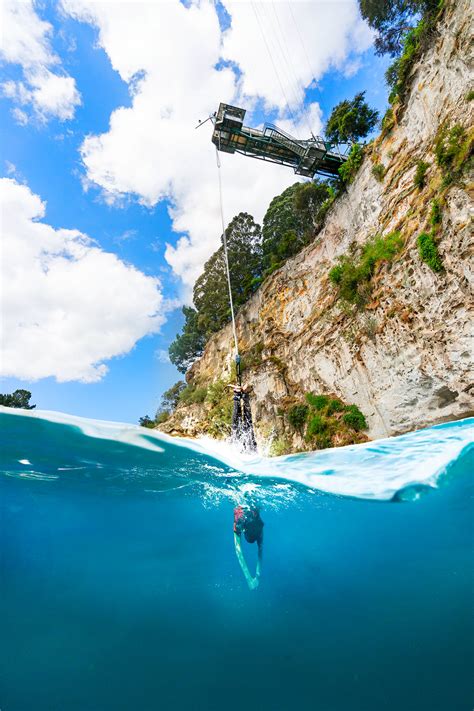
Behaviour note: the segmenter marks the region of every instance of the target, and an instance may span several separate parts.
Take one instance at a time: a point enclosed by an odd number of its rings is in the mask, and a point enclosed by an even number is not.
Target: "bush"
[[[328,423],[326,419],[318,414],[314,414],[316,415],[311,416],[308,422],[306,434],[306,439],[309,440],[318,435],[323,434],[327,431],[328,427]]]
[[[307,419],[309,409],[307,405],[298,404],[300,405],[295,405],[289,410],[287,416],[290,424],[295,430],[301,431]]]
[[[434,236],[430,233],[423,232],[418,236],[418,246],[420,257],[434,272],[438,272],[442,271],[443,267]]]
[[[191,383],[186,386],[181,392],[179,396],[179,402],[185,405],[188,405],[198,403],[202,403],[205,401],[207,393],[207,387],[199,387],[195,384]]]
[[[158,413],[155,420],[155,424],[158,425],[162,424],[168,420],[170,416],[170,413],[166,411],[163,411]]]
[[[343,422],[353,429],[359,431],[367,428],[367,423],[364,415],[356,405],[350,405],[345,407],[345,412],[343,416]]]
[[[358,144],[354,144],[350,150],[347,159],[340,167],[338,171],[340,177],[344,184],[348,185],[353,181],[363,161],[363,148]]]
[[[382,119],[381,123],[382,131],[386,132],[390,131],[393,127],[395,123],[395,119],[393,109],[389,108]]]
[[[377,163],[373,165],[372,169],[372,173],[376,179],[380,182],[382,182],[385,174],[385,168],[383,164],[381,163]]]
[[[311,393],[306,393],[306,399],[309,405],[313,408],[319,411],[326,407],[329,403],[330,399],[327,395],[315,395]]]
[[[442,220],[442,212],[440,204],[438,200],[434,199],[431,204],[430,223],[432,226],[434,228],[441,224]]]
[[[466,101],[470,102],[470,101],[474,100],[474,90],[470,90],[466,95]]]
[[[156,423],[155,424],[155,420],[153,420],[147,415],[144,416],[139,418],[139,425],[142,427],[150,428],[154,428]]]
[[[339,297],[350,303],[360,305],[364,304],[370,293],[369,283],[379,262],[391,262],[403,246],[403,240],[399,232],[394,232],[384,237],[379,235],[369,240],[363,248],[359,259],[347,256],[339,257],[339,264],[334,266],[329,273],[329,280],[339,288]]]
[[[344,405],[340,400],[336,399],[331,399],[328,404],[327,409],[326,411],[328,415],[331,415],[337,412],[344,410]]]
[[[435,153],[437,162],[443,175],[443,185],[446,186],[460,179],[462,172],[471,162],[474,140],[473,135],[468,136],[465,129],[460,124],[456,124],[449,130],[445,125],[439,132],[435,144]]]
[[[414,178],[414,184],[418,189],[422,189],[425,184],[425,179],[426,173],[429,167],[429,164],[422,160],[418,160],[417,166]]]

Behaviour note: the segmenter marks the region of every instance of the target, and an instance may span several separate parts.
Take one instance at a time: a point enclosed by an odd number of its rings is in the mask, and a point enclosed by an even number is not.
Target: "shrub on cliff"
[[[338,172],[343,184],[349,185],[354,179],[363,161],[363,148],[358,144],[354,144],[351,148],[345,162],[339,167]]]
[[[386,236],[377,235],[366,243],[362,249],[359,258],[346,255],[339,257],[339,262],[329,272],[329,279],[338,289],[338,296],[348,302],[361,306],[365,303],[370,294],[370,282],[379,264],[383,262],[390,262],[399,253],[403,246],[403,240],[399,232],[393,232]]]
[[[425,179],[426,173],[429,167],[428,163],[422,160],[418,160],[416,170],[414,178],[414,184],[418,189],[422,189],[425,184]]]
[[[447,186],[452,183],[458,181],[461,177],[463,172],[468,166],[472,166],[472,157],[474,146],[474,135],[472,131],[469,135],[463,126],[457,124],[448,129],[448,126],[443,126],[438,133],[435,143],[435,153],[437,162],[443,175],[443,185]]]
[[[424,232],[419,235],[417,240],[420,257],[434,272],[440,272],[443,268],[442,262],[438,250],[436,240],[433,234]]]
[[[367,428],[367,423],[363,414],[356,405],[346,405],[340,399],[324,394],[307,393],[305,399],[307,404],[299,403],[292,405],[286,414],[288,422],[292,428],[302,435],[310,446],[320,449],[330,447],[341,443],[348,444],[352,442],[361,441],[361,437],[357,433]]]

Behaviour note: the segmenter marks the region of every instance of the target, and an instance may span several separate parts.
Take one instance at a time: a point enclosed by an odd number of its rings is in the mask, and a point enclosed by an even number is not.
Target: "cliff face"
[[[298,435],[291,431],[281,411],[281,402],[303,397],[305,392],[330,393],[359,406],[368,420],[368,436],[375,438],[399,433],[419,427],[472,414],[473,328],[469,310],[472,257],[472,204],[468,174],[447,186],[433,152],[440,129],[458,124],[468,131],[472,125],[473,103],[466,96],[472,86],[469,59],[473,12],[469,0],[461,0],[446,7],[439,34],[411,73],[409,94],[390,131],[383,133],[369,149],[356,178],[328,213],[323,229],[312,244],[268,278],[236,317],[241,351],[250,363],[243,377],[253,388],[252,404],[258,437],[264,439],[272,432],[286,436],[293,447],[301,446]],[[364,309],[345,306],[327,275],[339,256],[355,250],[375,234],[387,234],[398,229],[404,241],[402,253],[390,263],[381,263],[373,277],[371,299]],[[213,335],[201,359],[194,364],[188,377],[205,385],[231,375],[232,341],[230,326]],[[434,198],[441,200],[443,218],[436,237],[444,271],[436,273],[420,259],[416,237],[429,229],[430,204]],[[171,432],[194,436],[207,430],[208,404],[180,407],[162,429]],[[417,164],[421,159],[429,164],[424,188],[413,185]],[[371,170],[376,162],[386,167],[382,182]]]

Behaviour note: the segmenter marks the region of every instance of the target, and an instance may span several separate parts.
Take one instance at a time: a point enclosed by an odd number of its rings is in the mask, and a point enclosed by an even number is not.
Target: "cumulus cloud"
[[[158,280],[142,273],[113,254],[103,251],[93,240],[76,230],[56,229],[44,222],[45,204],[27,187],[10,178],[0,179],[0,194],[2,205],[2,249],[0,307],[2,328],[0,370],[2,375],[31,380],[52,376],[59,381],[77,380],[87,382],[99,381],[108,370],[105,360],[128,353],[141,337],[157,332],[163,322],[164,304]]]
[[[334,3],[320,2],[264,3],[223,2],[231,18],[231,26],[222,33],[214,2],[203,0],[184,4],[178,1],[137,3],[98,3],[93,0],[63,0],[64,11],[77,19],[94,25],[98,30],[98,43],[107,53],[113,67],[130,86],[132,105],[112,112],[109,131],[85,138],[81,151],[88,183],[99,185],[108,201],[120,200],[126,195],[135,195],[144,204],[151,206],[164,199],[169,200],[174,229],[178,234],[176,243],[167,246],[165,255],[174,272],[189,289],[202,269],[202,265],[218,244],[220,231],[215,156],[210,140],[210,125],[194,131],[196,123],[214,111],[220,101],[252,107],[263,101],[267,108],[277,110],[283,125],[297,136],[322,131],[321,113],[317,103],[303,110],[304,89],[332,66],[341,68],[369,46],[372,36],[358,15],[356,0]],[[228,220],[240,211],[248,211],[260,220],[270,199],[296,180],[291,170],[237,156],[222,155],[225,213]]]
[[[1,86],[3,94],[18,106],[12,111],[15,118],[21,125],[27,123],[29,117],[23,108],[31,107],[35,116],[44,121],[52,117],[62,120],[72,119],[75,109],[80,102],[80,96],[73,78],[67,75],[61,67],[59,58],[52,49],[50,39],[52,28],[50,24],[40,19],[35,11],[32,0],[3,0],[0,4],[0,8],[2,28],[0,50],[0,58],[7,63],[20,65],[23,75],[23,80],[6,80]]]

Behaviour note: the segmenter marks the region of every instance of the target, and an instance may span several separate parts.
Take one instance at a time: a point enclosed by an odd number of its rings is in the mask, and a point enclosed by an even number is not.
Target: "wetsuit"
[[[240,536],[244,533],[245,539],[250,543],[258,542],[259,547],[263,542],[263,529],[264,523],[260,516],[258,508],[245,508],[242,506],[237,506],[234,511],[234,533]]]
[[[239,441],[247,451],[256,451],[256,442],[253,427],[250,403],[249,394],[240,390],[234,390],[232,421],[232,432],[233,438]]]

